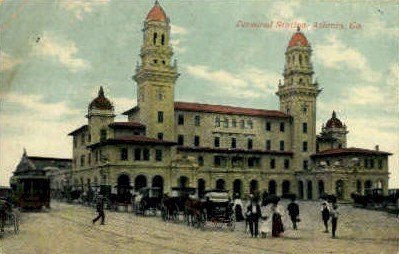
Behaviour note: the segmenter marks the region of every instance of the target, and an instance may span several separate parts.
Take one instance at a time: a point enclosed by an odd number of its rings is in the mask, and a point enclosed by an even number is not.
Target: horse
[[[207,213],[208,209],[207,208],[207,204],[210,202],[193,199],[189,197],[186,201],[185,204],[185,218],[187,222],[187,223],[190,227],[190,222],[193,227],[195,223],[196,224],[198,228],[201,224],[201,223],[205,223],[207,217]]]

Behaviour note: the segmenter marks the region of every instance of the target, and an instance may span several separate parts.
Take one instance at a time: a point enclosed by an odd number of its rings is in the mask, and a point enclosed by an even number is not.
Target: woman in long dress
[[[283,234],[284,230],[284,225],[283,227],[281,212],[277,205],[277,203],[274,203],[272,207],[272,236],[275,237],[279,237],[282,232]]]

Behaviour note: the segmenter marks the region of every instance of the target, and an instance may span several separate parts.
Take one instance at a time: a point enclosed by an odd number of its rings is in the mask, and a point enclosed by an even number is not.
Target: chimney
[[[375,150],[378,151],[379,151],[379,145],[375,145]]]

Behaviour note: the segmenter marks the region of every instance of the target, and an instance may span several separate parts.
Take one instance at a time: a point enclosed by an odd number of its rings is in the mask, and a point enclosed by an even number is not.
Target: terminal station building
[[[210,189],[224,189],[242,197],[256,191],[279,195],[293,193],[303,199],[317,199],[324,193],[337,195],[338,199],[349,200],[351,193],[365,194],[375,188],[381,189],[387,195],[388,183],[388,152],[379,151],[378,147],[371,149],[347,147],[347,129],[334,112],[323,126],[320,135],[316,129],[316,105],[320,87],[313,77],[314,72],[311,60],[311,45],[299,28],[292,36],[286,49],[283,82],[276,83],[276,94],[279,98],[279,110],[271,110],[175,101],[174,92],[179,75],[176,61],[172,59],[173,49],[170,43],[170,21],[157,1],[145,18],[143,30],[143,42],[140,53],[141,62],[136,68],[133,78],[137,85],[137,105],[123,113],[127,118],[127,122],[116,122],[113,104],[106,97],[101,87],[97,96],[88,106],[87,124],[69,133],[73,138],[72,186],[83,188],[91,186],[108,185],[115,187],[131,186],[137,190],[143,187],[161,187],[165,193],[170,192],[172,187],[196,187],[200,192]]]

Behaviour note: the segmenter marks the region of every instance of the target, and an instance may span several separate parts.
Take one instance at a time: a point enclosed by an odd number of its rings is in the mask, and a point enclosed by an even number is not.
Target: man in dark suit
[[[291,199],[291,203],[288,205],[287,209],[289,213],[290,217],[291,220],[293,225],[293,229],[295,230],[297,229],[297,225],[299,213],[299,206],[295,201],[295,197],[292,197]]]
[[[257,201],[257,199],[253,198],[251,201],[250,205],[247,208],[247,217],[252,238],[253,237],[257,237],[258,235],[259,229],[258,231],[259,220],[261,217],[261,213],[260,206]]]
[[[95,222],[101,218],[101,225],[104,225],[105,216],[104,209],[104,199],[102,195],[99,195],[97,201],[96,210],[97,208],[98,216],[94,219],[92,220],[93,224],[95,224]]]

